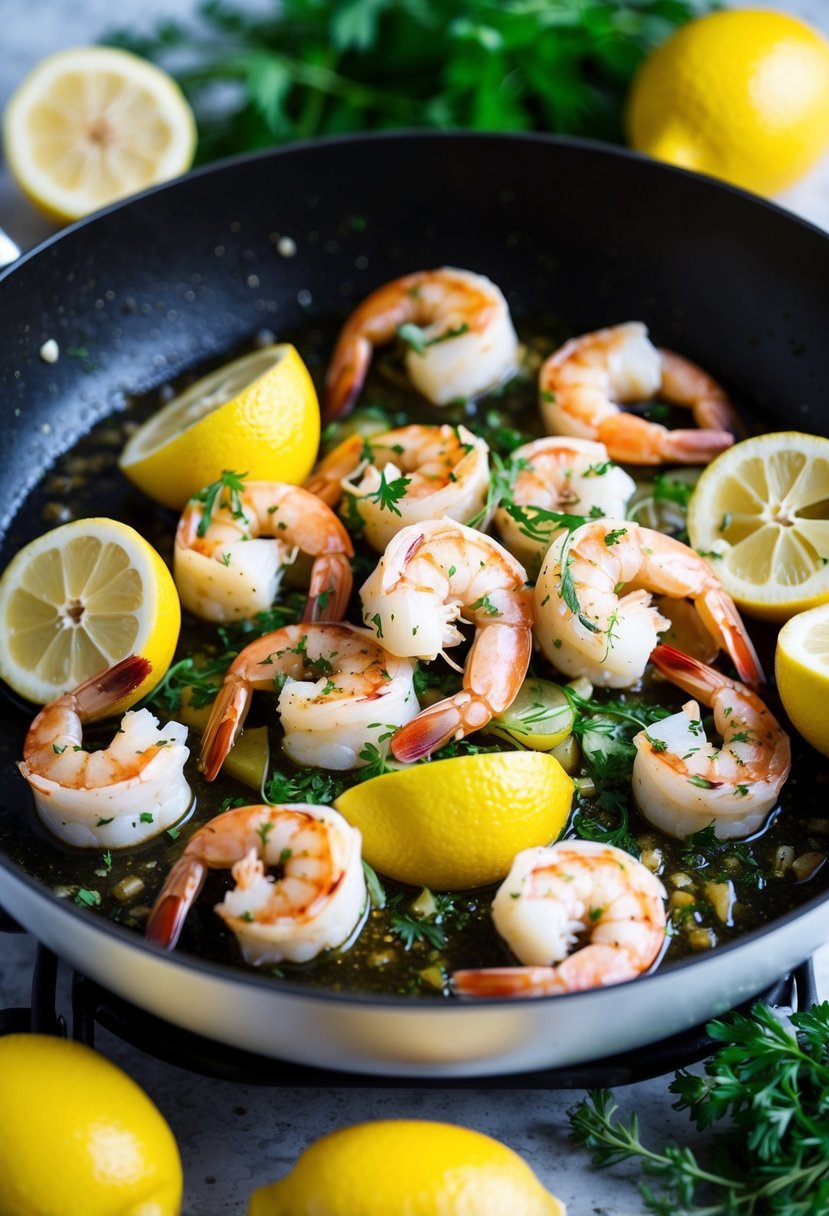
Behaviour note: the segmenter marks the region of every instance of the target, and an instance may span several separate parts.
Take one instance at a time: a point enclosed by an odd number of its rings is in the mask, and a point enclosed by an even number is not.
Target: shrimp
[[[172,721],[161,730],[157,719],[146,709],[125,712],[117,733],[107,749],[90,752],[83,749],[83,725],[104,713],[145,680],[151,668],[147,660],[133,655],[82,683],[44,707],[33,720],[24,742],[23,759],[17,766],[33,791],[38,816],[47,828],[66,844],[83,848],[123,848],[143,842],[168,829],[184,815],[193,799],[182,769],[190,753],[186,745],[187,727]]]
[[[310,623],[290,625],[262,637],[245,647],[231,664],[215,700],[203,735],[200,764],[208,781],[213,781],[243,726],[254,689],[278,690],[277,712],[285,733],[282,749],[297,764],[341,770],[363,767],[367,761],[360,755],[369,741],[384,756],[393,732],[417,714],[418,706],[413,684],[414,662],[389,655],[369,631],[347,624]]]
[[[593,439],[605,443],[612,459],[634,464],[653,465],[667,462],[706,463],[734,442],[734,435],[743,432],[738,418],[723,388],[699,367],[675,353],[652,346],[644,323],[630,322],[571,339],[544,362],[540,374],[540,407],[549,432]],[[690,408],[699,430],[673,430],[620,409],[621,403],[649,400],[655,396],[672,404]]]
[[[597,685],[616,688],[630,687],[642,676],[658,636],[671,622],[652,606],[649,592],[692,600],[707,631],[730,656],[742,681],[759,684],[764,676],[756,652],[734,604],[705,560],[681,542],[627,520],[604,519],[588,522],[554,541],[544,560],[535,589],[536,638],[547,659],[569,676],[585,676]]]
[[[381,286],[363,301],[343,326],[334,350],[325,385],[325,416],[330,419],[348,413],[359,395],[369,367],[374,346],[390,342],[399,334],[409,343],[404,363],[413,385],[435,405],[444,405],[460,398],[472,398],[508,379],[515,371],[518,345],[506,300],[498,287],[484,276],[449,266],[410,274]]]
[[[174,545],[174,576],[183,607],[209,621],[227,621],[253,616],[272,607],[286,566],[294,561],[298,550],[314,558],[304,620],[339,620],[345,613],[352,586],[350,559],[353,555],[351,540],[341,521],[320,498],[297,486],[277,482],[249,481],[225,472],[223,479],[189,501],[179,521]]]
[[[369,543],[381,553],[398,530],[407,525],[443,516],[465,522],[482,513],[489,489],[488,444],[461,426],[409,425],[367,438],[353,434],[324,459],[306,486],[333,506],[346,494],[346,517],[356,515]],[[389,489],[400,492],[389,496]]]
[[[681,712],[656,722],[633,739],[637,752],[633,768],[633,794],[646,819],[668,834],[681,840],[713,823],[718,840],[741,839],[760,829],[774,806],[791,769],[790,739],[754,691],[671,647],[659,645],[650,657],[659,670],[681,688],[699,698],[713,710],[715,727],[723,739],[719,746],[707,740],[696,700],[685,703]]]
[[[510,497],[516,507],[535,507],[550,511],[580,515],[622,516],[636,488],[635,482],[624,470],[610,462],[605,445],[584,439],[546,436],[520,447],[511,454],[511,466],[516,470]],[[504,544],[533,576],[537,573],[544,555],[558,530],[553,523],[545,538],[527,536],[526,529],[504,505],[495,511],[494,522]]]
[[[361,835],[334,808],[304,804],[254,805],[231,809],[211,819],[190,838],[181,857],[173,866],[152,909],[145,931],[146,940],[170,950],[176,945],[190,909],[200,893],[209,868],[230,869],[235,886],[214,909],[236,936],[245,962],[255,966],[285,962],[305,963],[325,950],[349,945],[359,930],[369,902],[361,859]],[[266,875],[266,865],[277,873]]]
[[[543,996],[579,991],[635,979],[655,963],[664,945],[666,934],[665,890],[659,879],[639,861],[615,846],[570,839],[548,847],[530,848],[519,853],[493,901],[492,914],[496,929],[524,966],[456,971],[452,978],[455,991],[463,996]]]
[[[454,622],[462,618],[475,626],[475,637],[464,667],[463,690],[428,707],[393,737],[390,750],[399,761],[411,761],[429,754],[453,738],[457,740],[486,725],[493,716],[504,711],[516,697],[528,668],[532,645],[531,595],[523,567],[493,538],[445,518],[406,527],[394,537],[375,570],[360,590],[364,619],[393,654],[429,660],[464,639]]]

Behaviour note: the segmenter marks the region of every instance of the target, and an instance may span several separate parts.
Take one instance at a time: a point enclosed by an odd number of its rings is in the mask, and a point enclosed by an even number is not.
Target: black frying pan
[[[575,141],[506,136],[394,134],[294,147],[206,170],[102,213],[55,238],[0,276],[0,386],[4,423],[0,467],[6,563],[15,547],[44,529],[26,510],[26,493],[60,452],[130,393],[142,393],[192,367],[208,366],[248,345],[259,329],[290,333],[312,317],[344,313],[375,286],[407,271],[449,263],[486,273],[505,290],[515,314],[557,313],[577,332],[633,318],[647,322],[655,339],[696,360],[774,427],[829,431],[828,238],[777,208],[728,187],[622,152]],[[829,903],[818,897],[731,945],[626,986],[528,1002],[426,1005],[416,1000],[336,996],[152,949],[133,934],[55,898],[7,857],[0,857],[0,903],[59,954],[141,1006],[217,1039],[306,1062],[373,1072],[467,1074],[518,1070],[587,1059],[660,1038],[751,996],[829,937]],[[9,703],[3,711],[0,815],[30,815],[28,795],[14,768],[27,718]],[[86,354],[48,365],[37,354],[47,338]],[[292,237],[298,250],[292,259],[277,254],[275,233]]]

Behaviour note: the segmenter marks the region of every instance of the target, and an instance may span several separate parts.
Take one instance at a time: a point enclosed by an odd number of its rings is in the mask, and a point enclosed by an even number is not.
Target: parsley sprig
[[[662,1183],[659,1194],[645,1181],[640,1186],[646,1211],[662,1216],[824,1216],[829,1206],[829,1001],[790,1016],[790,1026],[759,1001],[748,1014],[736,1013],[708,1024],[707,1033],[719,1045],[704,1067],[704,1074],[678,1071],[669,1089],[679,1097],[674,1109],[685,1110],[698,1130],[714,1129],[708,1168],[690,1148],[669,1144],[657,1152],[642,1142],[635,1113],[626,1122],[616,1117],[618,1108],[609,1090],[595,1090],[570,1113],[573,1140],[591,1150],[593,1163],[602,1167],[629,1160],[639,1161],[645,1173]]]
[[[210,526],[214,509],[227,507],[234,519],[243,519],[245,515],[241,495],[244,490],[244,480],[248,473],[237,473],[231,470],[224,470],[219,478],[193,496],[195,500],[203,504],[203,513],[197,529],[197,536],[203,537]]]

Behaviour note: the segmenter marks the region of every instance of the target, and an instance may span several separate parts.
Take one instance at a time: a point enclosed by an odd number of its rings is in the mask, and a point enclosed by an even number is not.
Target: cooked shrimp
[[[333,511],[316,496],[297,486],[277,482],[243,481],[237,478],[237,485],[220,485],[211,510],[206,510],[205,493],[190,499],[179,521],[174,545],[174,576],[183,607],[210,621],[226,621],[253,616],[272,607],[285,569],[300,551],[314,558],[304,620],[339,620],[345,613],[352,586],[351,557],[354,551],[348,533]],[[228,481],[235,475],[224,474]]]
[[[545,510],[585,516],[599,514],[611,517],[624,516],[628,502],[636,488],[635,482],[624,470],[610,462],[605,446],[582,438],[545,437],[521,446],[511,454],[511,465],[517,469],[511,493],[512,502],[519,507],[536,507]],[[505,545],[532,575],[536,575],[544,555],[559,529],[552,525],[544,540],[528,536],[522,524],[502,505],[495,513],[494,522]]]
[[[571,339],[544,362],[540,375],[540,405],[545,424],[551,433],[578,436],[604,442],[613,460],[645,465],[669,462],[706,463],[734,442],[734,433],[741,434],[740,422],[723,388],[703,370],[677,354],[652,346],[644,323],[630,322]],[[699,430],[673,430],[620,409],[622,403],[644,401],[656,396],[669,403],[690,408]]]
[[[236,885],[214,909],[236,936],[245,961],[255,966],[285,961],[305,963],[327,949],[341,947],[355,937],[368,904],[361,854],[361,836],[332,808],[304,804],[246,806],[229,810],[211,819],[193,835],[165,881],[146,926],[146,939],[169,950],[176,946],[188,912],[200,893],[209,868],[230,869]],[[266,866],[277,872],[266,875]]]
[[[106,749],[89,752],[83,748],[83,725],[101,715],[145,680],[151,665],[139,656],[132,656],[87,680],[43,708],[33,720],[24,742],[23,759],[17,766],[33,791],[37,813],[46,827],[68,845],[85,848],[122,848],[141,843],[169,828],[184,815],[191,803],[191,792],[182,770],[190,752],[186,746],[187,727],[171,721],[161,730],[157,719],[146,709],[125,712],[118,731]]]
[[[531,595],[523,567],[493,538],[445,518],[410,526],[396,534],[375,570],[360,590],[364,618],[391,653],[430,660],[464,639],[454,622],[461,618],[475,626],[475,638],[466,660],[462,691],[427,708],[393,737],[390,750],[398,760],[411,761],[426,756],[453,738],[457,740],[486,725],[493,715],[503,712],[517,696],[528,667],[532,645]]]
[[[360,436],[350,436],[323,460],[306,486],[334,507],[345,492],[347,499],[347,515],[357,514],[370,544],[381,553],[400,528],[428,519],[447,517],[464,523],[482,512],[489,488],[488,444],[462,426],[410,425],[364,439]]]
[[[664,945],[666,928],[665,891],[660,880],[637,859],[613,846],[581,840],[566,840],[550,847],[530,848],[519,853],[493,901],[492,914],[496,929],[524,966],[456,971],[452,978],[455,991],[464,996],[540,996],[579,991],[634,979],[653,965]]]
[[[727,651],[744,681],[756,684],[764,679],[757,655],[734,604],[705,560],[681,542],[626,520],[593,520],[554,541],[543,563],[535,589],[536,638],[544,654],[559,669],[571,676],[585,676],[597,685],[618,688],[632,686],[642,675],[659,634],[671,624],[651,603],[650,592],[693,601],[708,632]]]
[[[462,398],[472,398],[508,379],[516,367],[517,341],[506,300],[498,287],[484,276],[449,266],[410,274],[379,287],[353,313],[342,328],[333,353],[325,388],[325,415],[330,418],[348,413],[356,400],[364,382],[375,346],[391,342],[404,325],[412,327],[404,362],[413,386],[437,406]]]
[[[712,824],[720,840],[744,838],[758,830],[774,807],[791,768],[790,744],[788,736],[753,690],[671,647],[659,645],[650,658],[673,683],[697,697],[713,710],[714,724],[723,741],[718,745],[707,740],[697,701],[686,702],[681,712],[656,722],[633,739],[637,752],[633,768],[633,793],[643,815],[658,828],[680,840]]]
[[[254,690],[265,689],[278,693],[277,712],[285,733],[283,749],[296,764],[341,770],[364,767],[366,760],[359,755],[369,741],[385,756],[392,732],[415,716],[419,710],[413,685],[414,662],[390,655],[369,632],[348,624],[308,623],[287,626],[263,636],[244,648],[231,665],[215,700],[203,737],[200,764],[208,780],[214,779],[243,726]]]

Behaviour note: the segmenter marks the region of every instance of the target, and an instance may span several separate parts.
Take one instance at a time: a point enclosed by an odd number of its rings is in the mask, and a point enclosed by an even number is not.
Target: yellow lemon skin
[[[320,414],[315,388],[306,366],[293,345],[281,345],[247,355],[204,377],[168,403],[129,439],[119,464],[126,476],[148,496],[167,507],[180,511],[191,496],[219,478],[226,469],[246,474],[249,480],[271,480],[299,484],[308,475],[316,457],[320,436]],[[215,402],[224,385],[234,386],[231,395]]]
[[[144,1216],[179,1216],[182,1194],[182,1170],[177,1145],[168,1124],[143,1090],[116,1066],[86,1046],[49,1035],[13,1034],[0,1038],[0,1212],[5,1216]]]
[[[523,849],[551,843],[560,834],[568,818],[574,789],[572,780],[554,757],[544,752],[519,751],[462,756],[421,765],[376,777],[345,791],[334,804],[347,820],[362,832],[364,859],[381,874],[403,883],[438,890],[469,889],[503,880],[516,854]]]
[[[359,1124],[336,1131],[317,1141],[302,1153],[290,1174],[274,1184],[258,1189],[251,1198],[247,1216],[476,1216],[567,1216],[564,1205],[545,1189],[521,1157],[495,1139],[473,1130],[437,1122],[401,1120]]]
[[[829,515],[824,504],[829,500],[829,439],[801,432],[788,431],[763,434],[746,439],[721,453],[701,474],[688,504],[687,524],[691,545],[706,556],[729,594],[746,615],[778,623],[829,600]]]
[[[635,149],[684,168],[700,171],[760,194],[772,194],[784,189],[808,171],[829,145],[829,43],[816,30],[790,15],[772,11],[737,10],[717,12],[697,19],[680,28],[645,59],[634,80],[626,109],[626,125],[629,142]]]
[[[823,754],[829,756],[829,603],[797,615],[784,625],[778,637],[775,655],[775,676],[779,694],[785,710],[795,728],[812,746]]]
[[[147,659],[152,668],[140,685],[99,716],[118,716],[150,692],[162,680],[172,659],[179,636],[181,617],[180,603],[172,575],[156,550],[134,529],[114,519],[94,517],[69,522],[35,539],[17,553],[0,577],[0,675],[20,695],[37,704],[46,704],[95,674],[134,653]]]

